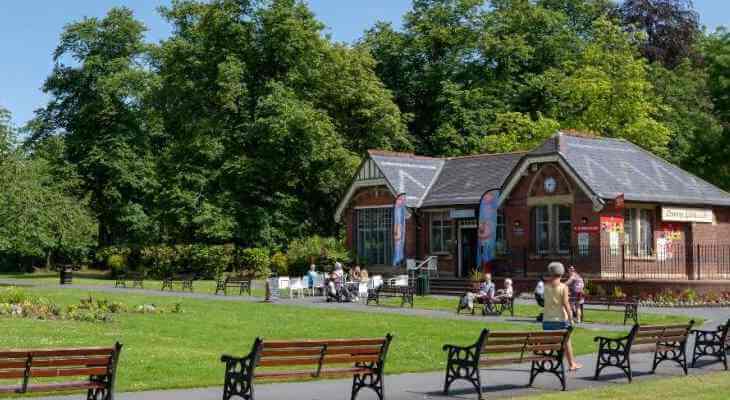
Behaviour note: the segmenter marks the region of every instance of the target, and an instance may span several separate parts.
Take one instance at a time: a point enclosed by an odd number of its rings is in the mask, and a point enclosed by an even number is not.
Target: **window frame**
[[[573,222],[572,213],[573,209],[572,204],[556,203],[546,203],[544,204],[535,204],[530,209],[530,221],[532,232],[531,236],[532,248],[535,254],[541,256],[554,255],[569,255],[573,244]],[[563,232],[569,232],[569,237],[564,243],[561,239],[561,235],[562,229],[566,224],[569,228]],[[567,218],[561,218],[561,211],[567,211]],[[546,245],[541,234],[547,232]],[[565,244],[568,246],[563,248],[561,244]]]
[[[448,211],[435,211],[433,212],[429,212],[429,253],[431,254],[442,255],[451,254],[449,247],[450,242],[453,242],[454,232],[455,220],[451,218]],[[435,227],[439,232],[439,240],[438,246],[435,246],[436,242],[434,232]],[[443,235],[448,230],[448,236]],[[435,226],[435,222],[438,222],[438,227]]]
[[[626,205],[624,208],[623,216],[624,220],[624,233],[623,242],[624,252],[627,257],[644,258],[652,258],[656,256],[655,230],[657,218],[655,206]],[[647,224],[649,227],[648,231],[644,230]]]
[[[390,265],[392,261],[393,251],[393,206],[383,206],[381,207],[364,207],[355,209],[355,245],[358,261],[367,263],[369,265]],[[366,244],[365,240],[376,241],[375,260],[370,259],[374,252]],[[377,242],[382,240],[382,244]]]

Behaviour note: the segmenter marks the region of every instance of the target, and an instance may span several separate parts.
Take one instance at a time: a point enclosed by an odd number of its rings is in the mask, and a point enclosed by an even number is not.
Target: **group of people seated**
[[[345,272],[343,265],[339,262],[336,262],[332,271],[325,274],[324,282],[321,283],[325,293],[327,301],[347,302],[352,301],[359,301],[358,296],[359,292],[355,286],[361,283],[367,283],[369,279],[369,274],[367,270],[357,265],[350,269],[349,273]],[[318,280],[319,274],[316,269],[316,265],[311,264],[308,274],[308,284],[310,289],[316,289],[315,285],[320,284]]]
[[[501,304],[513,298],[514,294],[513,281],[509,278],[504,279],[504,287],[501,289],[496,289],[496,285],[492,280],[491,274],[485,274],[476,292],[468,292],[461,298],[459,308],[473,310],[474,308],[474,302],[488,306],[495,304]]]

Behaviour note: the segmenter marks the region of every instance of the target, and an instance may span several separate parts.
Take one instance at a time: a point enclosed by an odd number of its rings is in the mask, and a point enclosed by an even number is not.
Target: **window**
[[[453,235],[453,221],[449,219],[449,214],[446,212],[440,212],[436,213],[430,213],[430,253],[449,253],[449,243],[452,239]]]
[[[572,235],[572,222],[571,207],[560,205],[542,205],[534,207],[531,211],[531,223],[533,230],[533,245],[534,249],[537,254],[548,254],[553,252],[562,253],[567,253],[570,251]]]
[[[379,265],[388,265],[392,262],[393,246],[392,228],[393,222],[393,209],[389,207],[387,208],[382,208],[360,209],[356,210],[356,245],[358,261],[364,264]]]
[[[649,256],[653,255],[653,216],[654,212],[652,209],[632,208],[626,208],[624,211],[624,225],[625,239],[624,244],[626,248],[626,253],[635,256]]]

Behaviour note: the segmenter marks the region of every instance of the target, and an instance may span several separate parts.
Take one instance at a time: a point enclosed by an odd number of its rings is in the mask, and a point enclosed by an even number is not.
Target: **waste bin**
[[[60,269],[60,283],[61,285],[70,284],[72,283],[73,274],[73,270],[71,268],[65,267]]]
[[[420,273],[417,279],[416,293],[421,296],[430,294],[430,284],[429,277],[428,273]]]

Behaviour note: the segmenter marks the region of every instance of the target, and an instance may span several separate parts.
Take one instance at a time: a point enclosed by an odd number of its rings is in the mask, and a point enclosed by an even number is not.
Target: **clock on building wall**
[[[555,192],[557,184],[556,180],[552,177],[549,177],[545,179],[544,184],[544,188],[547,193],[551,193]]]

